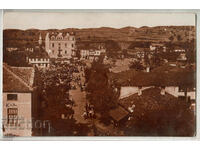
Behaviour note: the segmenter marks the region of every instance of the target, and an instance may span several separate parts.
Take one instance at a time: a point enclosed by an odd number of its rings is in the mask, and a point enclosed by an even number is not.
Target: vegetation
[[[45,132],[45,131],[41,134],[46,135],[62,136],[77,135],[86,135],[89,130],[89,129],[86,125],[78,124],[76,122],[73,116],[74,112],[72,106],[67,106],[65,105],[70,103],[69,96],[70,84],[73,68],[63,65],[64,66],[58,65],[55,66],[44,72],[37,69],[36,84],[38,87],[38,95],[41,103],[40,104],[39,120],[50,120],[51,126],[51,132]],[[65,119],[62,118],[62,114],[64,114]]]
[[[112,40],[109,40],[105,42],[105,48],[107,49],[107,53],[108,57],[116,57],[116,55],[117,51],[121,51],[121,48],[117,42]]]
[[[144,70],[144,68],[141,62],[139,61],[135,61],[131,63],[133,64],[130,65],[130,69],[135,69],[136,71],[140,71]]]
[[[108,75],[108,70],[103,64],[98,61],[99,62],[93,62],[92,67],[88,70],[86,74],[87,84],[86,90],[87,92],[87,98],[89,101],[94,107],[95,111],[101,114],[102,118],[101,117],[102,122],[109,121],[109,117],[108,113],[109,111],[117,106],[117,95],[113,88],[108,82],[108,78],[107,73]]]
[[[6,63],[11,66],[24,67],[25,67],[29,66],[27,61],[26,60],[26,54],[23,52],[19,51],[15,51],[9,52],[5,50],[4,49],[3,56],[3,61]]]

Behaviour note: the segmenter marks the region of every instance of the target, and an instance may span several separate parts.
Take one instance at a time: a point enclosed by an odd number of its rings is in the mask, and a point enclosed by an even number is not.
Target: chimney
[[[138,87],[138,96],[141,96],[142,94],[142,87],[140,87],[142,86]]]
[[[165,95],[165,87],[161,87],[161,95]]]

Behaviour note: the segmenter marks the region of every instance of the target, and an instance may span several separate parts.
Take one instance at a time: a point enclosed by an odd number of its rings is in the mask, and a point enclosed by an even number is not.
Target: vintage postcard
[[[194,13],[155,13],[113,12],[76,11],[72,12],[44,11],[25,11],[4,11],[3,18],[3,108],[3,125],[2,130],[4,137],[49,136],[161,136],[191,137],[196,135],[196,22]]]

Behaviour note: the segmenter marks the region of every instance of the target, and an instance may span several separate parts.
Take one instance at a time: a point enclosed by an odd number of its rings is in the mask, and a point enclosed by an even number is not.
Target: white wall
[[[119,99],[125,98],[130,96],[136,93],[138,93],[139,89],[138,87],[128,86],[124,87],[121,87],[120,91],[120,95]],[[165,87],[165,92],[166,92],[176,97],[180,96],[184,96],[184,92],[179,92],[179,87],[173,86],[168,86],[170,87]],[[191,99],[195,99],[195,91],[190,91],[192,92],[188,92],[187,95],[190,96]],[[142,91],[146,89],[154,87],[155,86],[150,86],[148,87],[142,87],[141,89]]]
[[[165,87],[165,91],[170,94],[176,97],[180,96],[179,95],[179,90],[178,92],[179,88],[175,86],[168,86],[170,87]]]
[[[3,114],[4,124],[5,132],[3,133],[4,135],[9,134],[20,136],[31,136],[32,134],[32,123],[31,102],[31,93],[3,93]],[[10,108],[18,108],[18,118],[24,118],[25,123],[22,123],[22,120],[19,120],[19,124],[18,126],[14,128],[15,127],[9,127],[7,124],[7,109]],[[17,94],[17,100],[7,100],[7,94]]]
[[[130,96],[136,93],[138,93],[139,89],[140,88],[136,87],[127,86],[125,87],[121,87],[120,91],[120,95],[119,99],[125,98]],[[151,86],[147,87],[142,87],[141,89],[142,91],[146,89],[153,87]]]

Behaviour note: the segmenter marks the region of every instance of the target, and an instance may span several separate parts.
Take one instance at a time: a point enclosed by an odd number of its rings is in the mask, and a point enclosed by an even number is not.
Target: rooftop
[[[184,69],[176,67],[168,66],[160,66],[162,67],[158,67],[150,72],[141,72],[132,70],[128,70],[123,72],[117,73],[110,73],[109,76],[110,80],[115,80],[117,85],[124,86],[191,86],[191,87],[195,86],[196,76],[196,74],[194,70],[190,69]]]
[[[109,111],[109,115],[116,121],[119,121],[126,117],[126,116],[130,113],[123,108],[124,107],[119,106],[118,107]]]
[[[50,32],[49,34],[50,38],[52,36],[61,36],[65,37],[66,36],[71,36],[76,34],[73,32],[68,33],[70,32]]]
[[[6,92],[28,92],[33,90],[34,70],[32,67],[13,67],[6,65],[8,64],[3,64],[3,91]]]
[[[160,92],[160,90],[161,89],[152,87],[153,88],[151,88],[144,90],[143,89],[142,95],[138,96],[138,94],[137,93],[130,96],[126,98],[122,99],[119,100],[119,104],[126,109],[127,109],[133,105],[135,105],[134,111],[134,115],[140,116],[142,115],[141,113],[142,111],[146,111],[150,110],[151,111],[158,110],[162,109],[162,106],[165,107],[171,103],[173,103],[173,101],[177,101],[178,99],[175,97],[167,93],[165,95],[161,95]]]

